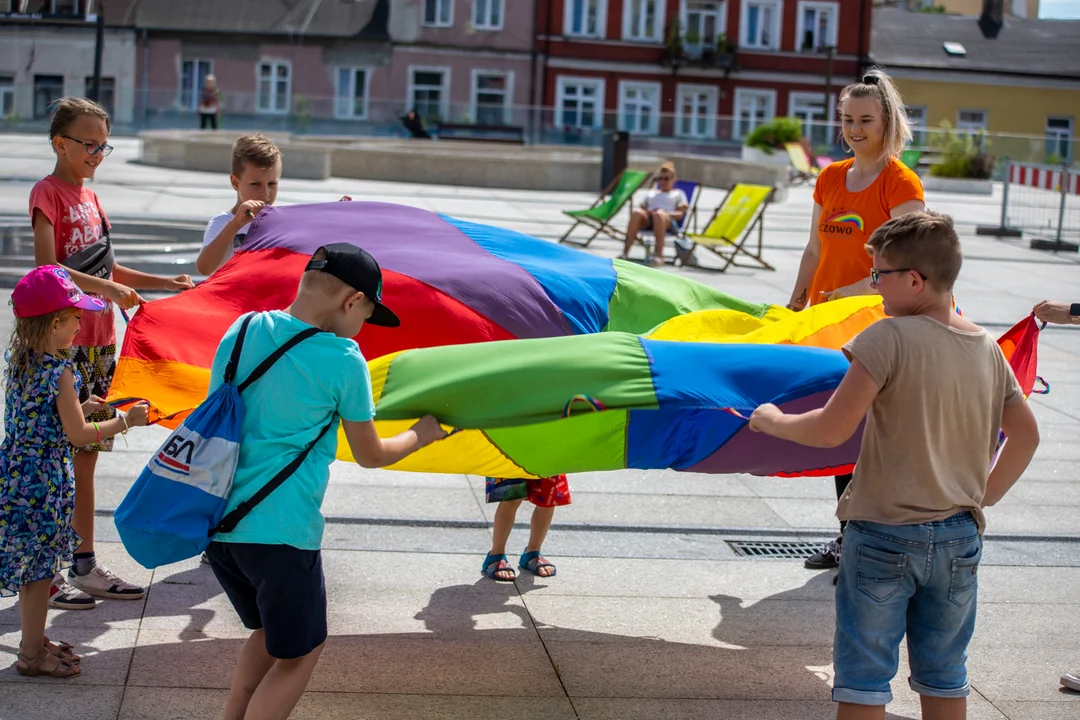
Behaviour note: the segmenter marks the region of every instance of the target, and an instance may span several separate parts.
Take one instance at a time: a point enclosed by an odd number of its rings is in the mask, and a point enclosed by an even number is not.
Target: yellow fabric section
[[[647,336],[652,339],[673,341],[756,344],[792,344],[837,349],[871,324],[885,317],[880,296],[875,295],[842,299],[814,306],[798,313],[779,306],[773,306],[759,319],[735,310],[711,310],[689,313],[671,319],[654,328]]]
[[[389,354],[368,362],[368,368],[371,379],[373,403],[377,405],[381,398],[385,385],[392,359],[401,353],[399,352]]]

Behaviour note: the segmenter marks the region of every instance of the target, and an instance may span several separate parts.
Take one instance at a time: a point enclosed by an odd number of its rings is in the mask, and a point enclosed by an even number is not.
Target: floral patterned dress
[[[0,449],[0,597],[14,595],[22,585],[51,578],[61,569],[72,565],[74,551],[80,541],[71,526],[75,492],[71,447],[63,430],[56,404],[60,378],[64,370],[71,367],[70,361],[42,354],[32,371],[21,377],[6,376],[5,436]],[[76,389],[81,383],[80,375],[75,371]]]

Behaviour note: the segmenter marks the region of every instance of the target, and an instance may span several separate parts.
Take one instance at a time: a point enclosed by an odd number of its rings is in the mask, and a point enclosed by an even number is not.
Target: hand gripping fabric
[[[244,340],[253,312],[244,319],[224,374],[224,382],[174,430],[148,463],[114,514],[115,525],[128,553],[144,567],[151,569],[197,555],[203,551],[217,532],[229,532],[260,502],[297,470],[314,446],[336,422],[336,415],[300,454],[250,499],[223,518],[238,460],[244,411],[241,393],[264,374],[291,348],[322,331],[311,327],[292,337],[268,357],[238,386],[234,382]]]

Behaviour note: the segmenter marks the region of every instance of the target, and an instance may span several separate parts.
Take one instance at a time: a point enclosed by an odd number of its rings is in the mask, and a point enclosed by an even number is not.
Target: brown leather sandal
[[[74,652],[73,645],[63,641],[52,643],[47,636],[44,639],[44,646],[48,648],[51,654],[62,659],[72,665],[79,665],[81,662],[81,657]]]
[[[80,667],[69,664],[61,658],[57,657],[57,666],[50,670],[43,670],[41,666],[46,661],[54,657],[47,647],[43,647],[38,657],[32,658],[20,652],[18,658],[16,669],[19,674],[28,677],[46,677],[60,679],[65,679],[78,676],[81,672]]]

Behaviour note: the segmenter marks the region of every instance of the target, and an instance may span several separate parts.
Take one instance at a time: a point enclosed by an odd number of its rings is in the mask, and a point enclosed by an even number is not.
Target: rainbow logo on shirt
[[[858,214],[852,213],[840,213],[826,222],[829,224],[841,224],[848,223],[857,227],[860,231],[864,231],[864,220]]]

